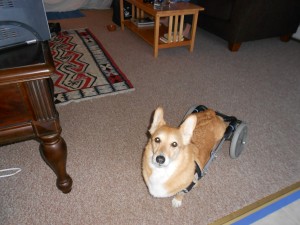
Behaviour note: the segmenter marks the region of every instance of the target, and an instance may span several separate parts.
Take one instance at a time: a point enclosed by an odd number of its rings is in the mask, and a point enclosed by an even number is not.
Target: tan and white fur
[[[195,162],[197,162],[201,171],[209,159],[211,151],[218,142],[223,136],[226,129],[226,123],[210,109],[203,112],[195,113],[188,116],[179,127],[171,127],[165,123],[163,109],[160,107],[155,110],[152,123],[149,130],[151,136],[145,148],[142,165],[143,177],[151,195],[159,198],[175,196],[172,201],[173,208],[181,206],[184,194],[182,190],[188,187],[194,179],[195,169]]]

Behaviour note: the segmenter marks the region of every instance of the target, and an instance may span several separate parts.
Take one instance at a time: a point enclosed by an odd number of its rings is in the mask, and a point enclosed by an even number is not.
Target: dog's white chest
[[[148,188],[151,195],[152,195],[155,197],[169,197],[171,196],[167,189],[165,184],[170,178],[176,169],[176,165],[171,165],[171,164],[167,167],[163,167],[159,168],[154,166],[152,168],[152,173],[150,177],[149,178]]]

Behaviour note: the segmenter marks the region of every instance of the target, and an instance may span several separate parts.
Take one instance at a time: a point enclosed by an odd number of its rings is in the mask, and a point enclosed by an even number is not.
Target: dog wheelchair
[[[247,142],[248,127],[247,127],[246,123],[240,120],[233,116],[228,116],[221,113],[217,111],[215,111],[217,115],[221,117],[224,121],[229,123],[228,127],[227,127],[222,139],[220,141],[216,146],[211,152],[210,158],[206,164],[201,172],[201,177],[197,178],[199,179],[208,173],[208,168],[212,162],[217,156],[217,154],[225,141],[231,141],[229,154],[232,159],[239,157],[244,148],[244,147]],[[204,111],[208,109],[206,106],[202,105],[197,105],[199,106],[194,106],[190,108],[187,112],[184,117],[184,119],[190,114]]]

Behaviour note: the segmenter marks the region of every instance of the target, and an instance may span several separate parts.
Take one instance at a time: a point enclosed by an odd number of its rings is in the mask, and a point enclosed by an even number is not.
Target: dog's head
[[[163,116],[163,109],[160,107],[156,109],[153,117],[153,121],[150,127],[149,132],[151,134],[151,138],[150,143],[153,155],[152,158],[152,163],[156,166],[160,167],[164,167],[168,166],[171,162],[177,158],[180,153],[184,150],[186,145],[190,144],[191,139],[196,125],[197,119],[195,115],[191,115],[187,117],[183,123],[177,128],[169,126],[166,123]]]

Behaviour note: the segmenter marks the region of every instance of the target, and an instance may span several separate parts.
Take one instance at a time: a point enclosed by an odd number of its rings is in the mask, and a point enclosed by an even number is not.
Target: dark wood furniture
[[[198,26],[222,38],[228,42],[228,46],[230,51],[234,52],[238,51],[243,42],[258,40],[268,38],[280,37],[281,41],[288,42],[292,34],[296,32],[300,21],[300,0],[285,0],[287,1],[277,0],[268,1],[256,0],[249,1],[247,0],[208,0],[190,0],[194,3],[204,7],[205,11],[198,16]]]
[[[65,142],[61,135],[61,128],[59,120],[59,115],[55,107],[53,100],[53,85],[50,76],[54,72],[54,67],[50,50],[47,42],[41,42],[36,44],[0,51],[0,146],[6,144],[31,139],[35,139],[40,142],[40,151],[42,156],[45,161],[53,170],[57,176],[56,186],[64,193],[71,192],[72,180],[66,171],[67,147]]]

